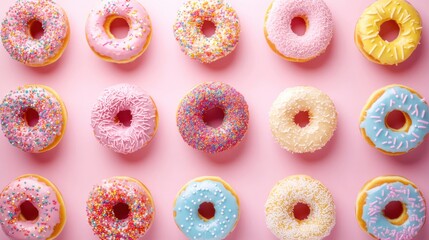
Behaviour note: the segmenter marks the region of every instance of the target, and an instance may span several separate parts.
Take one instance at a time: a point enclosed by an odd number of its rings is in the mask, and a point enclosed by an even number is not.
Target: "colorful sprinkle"
[[[43,66],[51,63],[61,55],[67,44],[69,36],[69,28],[67,16],[63,9],[51,0],[18,0],[7,12],[2,24],[1,33],[1,38],[5,48],[12,58],[27,65],[34,66]],[[34,39],[28,34],[29,30],[29,23],[36,20],[40,22],[44,31],[40,39]]]
[[[97,236],[101,239],[140,239],[149,229],[153,221],[155,212],[154,205],[150,192],[136,179],[125,177],[114,177],[112,178],[103,180],[101,184],[94,187],[87,201],[87,209],[88,222]],[[124,203],[128,205],[130,211],[127,218],[123,219],[119,219],[115,217],[113,207],[119,203]]]
[[[248,127],[249,117],[248,106],[243,96],[233,88],[225,83],[217,82],[202,83],[190,91],[182,100],[179,106],[177,114],[177,125],[182,137],[187,144],[196,149],[211,153],[220,152],[228,149],[234,146],[240,142],[244,136]],[[224,120],[221,126],[214,128],[206,125],[203,120],[203,116],[206,111],[218,107],[224,111]]]
[[[65,126],[64,119],[66,113],[63,110],[61,100],[56,97],[52,92],[45,87],[40,85],[31,85],[20,87],[16,90],[9,92],[4,98],[0,106],[0,116],[2,129],[5,136],[13,146],[17,147],[26,152],[41,152],[50,147],[61,137]],[[25,117],[25,112],[30,108],[38,112],[39,119],[36,125],[32,127],[28,126]]]
[[[189,0],[182,5],[178,12],[175,24],[173,26],[175,38],[179,43],[182,51],[190,57],[198,60],[203,63],[208,63],[213,62],[231,53],[235,48],[238,42],[240,30],[239,20],[235,10],[227,3],[222,0]],[[214,35],[207,37],[203,34],[201,29],[205,21],[212,22],[216,27]]]

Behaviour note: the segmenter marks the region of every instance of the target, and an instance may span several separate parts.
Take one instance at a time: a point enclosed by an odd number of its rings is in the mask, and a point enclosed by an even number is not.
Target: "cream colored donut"
[[[322,148],[331,138],[336,128],[337,122],[337,113],[334,105],[329,96],[314,87],[304,86],[286,88],[277,98],[274,102],[269,113],[271,130],[274,137],[281,147],[293,153],[300,153],[313,152]],[[308,112],[309,118],[309,122],[305,127],[301,127],[294,122],[294,117],[301,112]]]
[[[335,225],[335,206],[333,198],[329,190],[320,182],[308,176],[302,175],[292,175],[278,182],[271,191],[265,205],[266,225],[278,239],[285,240],[293,239],[308,240],[318,240],[328,236]],[[293,208],[299,203],[309,206],[310,212],[306,219],[299,220],[294,217]]]

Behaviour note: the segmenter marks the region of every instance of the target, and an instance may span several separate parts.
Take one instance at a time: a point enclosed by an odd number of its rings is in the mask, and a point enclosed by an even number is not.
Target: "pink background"
[[[153,27],[153,39],[144,55],[132,64],[118,65],[102,61],[92,53],[85,40],[85,21],[90,10],[97,1],[78,0],[74,1],[58,0],[68,14],[71,27],[71,39],[65,53],[57,63],[43,68],[29,68],[11,59],[4,48],[0,46],[0,97],[23,84],[37,83],[53,87],[63,99],[68,109],[69,122],[65,136],[54,150],[41,154],[29,154],[12,147],[4,137],[0,137],[0,187],[22,174],[37,173],[53,181],[61,190],[66,203],[67,223],[59,239],[96,239],[87,223],[85,208],[88,195],[93,186],[105,178],[117,175],[125,175],[139,178],[151,190],[156,206],[156,219],[144,239],[186,239],[176,226],[172,214],[172,205],[178,190],[192,178],[205,175],[217,175],[229,182],[239,195],[241,204],[239,224],[228,239],[276,239],[265,226],[264,204],[270,190],[278,180],[294,174],[307,174],[323,182],[331,191],[335,199],[337,214],[337,223],[329,239],[372,239],[358,227],[354,213],[356,195],[366,181],[379,175],[394,174],[406,176],[420,187],[424,195],[429,198],[428,171],[429,143],[425,142],[414,152],[398,157],[385,156],[369,146],[359,133],[358,120],[363,106],[372,92],[385,85],[396,83],[408,85],[428,97],[429,32],[424,27],[422,43],[408,61],[397,67],[385,67],[370,62],[361,55],[353,41],[354,27],[359,15],[373,0],[350,1],[325,0],[334,15],[335,34],[332,42],[324,55],[308,63],[298,64],[285,61],[272,52],[266,43],[263,33],[263,18],[270,1],[230,0],[239,15],[242,33],[237,49],[229,56],[213,64],[204,65],[192,60],[183,54],[174,38],[172,28],[177,10],[182,2],[173,0],[141,1],[151,16]],[[249,105],[250,123],[248,133],[240,145],[223,153],[211,155],[192,149],[181,138],[176,126],[175,113],[180,100],[194,85],[205,81],[223,81],[233,86],[244,95]],[[151,94],[157,105],[160,117],[158,133],[148,147],[134,154],[124,156],[110,151],[99,144],[93,135],[90,125],[90,117],[92,106],[104,88],[122,82],[137,84]],[[283,89],[299,85],[312,85],[327,93],[333,100],[339,113],[338,126],[333,138],[324,149],[312,154],[293,154],[281,149],[271,136],[268,114],[272,102]],[[425,0],[413,0],[413,4],[421,14],[424,25],[429,24],[429,11]],[[15,0],[1,0],[0,18],[3,19],[7,10]],[[420,233],[417,239],[429,239],[429,223]],[[1,231],[0,239],[6,238]]]

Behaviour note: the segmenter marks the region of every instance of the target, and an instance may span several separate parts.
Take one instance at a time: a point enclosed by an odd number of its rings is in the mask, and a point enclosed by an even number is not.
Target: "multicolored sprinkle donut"
[[[158,123],[158,115],[156,106],[152,98],[143,90],[136,86],[128,84],[118,84],[105,89],[101,96],[98,99],[92,110],[91,121],[95,136],[102,145],[107,147],[116,152],[126,154],[135,152],[148,144],[156,134]],[[132,117],[130,126],[123,125],[118,119],[118,114],[124,111],[129,111]]]
[[[12,58],[26,65],[34,67],[44,66],[52,63],[59,59],[66,47],[69,40],[70,33],[70,29],[66,13],[62,8],[51,0],[18,0],[7,12],[2,24],[1,35],[2,42],[6,50]],[[43,35],[38,39],[33,38],[30,33],[30,27],[36,21],[42,23]]]
[[[414,149],[422,143],[425,137],[429,132],[429,109],[425,100],[414,90],[406,86],[394,84],[386,86],[374,92],[368,100],[362,111],[360,119],[360,126],[361,132],[367,142],[378,150],[389,155],[398,155],[406,153]],[[386,119],[389,113],[396,110],[402,112],[406,121],[403,127],[399,129],[390,128],[386,123]]]
[[[265,205],[266,224],[271,231],[278,239],[285,240],[295,239],[316,240],[320,240],[328,236],[335,225],[335,206],[333,198],[329,190],[320,182],[308,176],[302,175],[295,175],[286,178],[278,182],[271,191]],[[307,205],[310,211],[307,217],[302,220],[296,218],[294,214],[294,209],[297,204],[302,204]]]
[[[89,45],[94,52],[101,58],[106,61],[118,63],[125,63],[133,61],[141,55],[145,51],[149,44],[151,39],[151,22],[148,14],[144,7],[136,0],[102,0],[90,13],[86,23],[86,37]],[[121,39],[116,38],[110,31],[111,23],[118,18],[127,20],[129,28],[128,34],[125,38]]]
[[[65,132],[67,120],[67,112],[64,104],[61,99],[55,91],[49,87],[41,85],[26,85],[10,92],[5,96],[0,106],[0,113],[1,127],[5,136],[13,146],[17,147],[26,152],[38,153],[47,151],[55,147],[61,140]],[[36,111],[39,118],[36,125],[30,127],[25,117],[29,109]]]
[[[148,189],[139,180],[129,177],[113,177],[108,179],[103,180],[101,184],[94,187],[87,201],[87,208],[88,222],[97,236],[101,239],[141,239],[149,229],[153,221],[155,213],[154,203],[151,195]],[[123,218],[119,219],[115,209],[124,204],[127,206],[128,214]]]
[[[199,85],[192,89],[181,101],[177,113],[177,126],[182,137],[187,144],[196,149],[211,153],[220,152],[228,149],[234,146],[240,142],[247,131],[249,118],[248,106],[244,98],[240,93],[230,86],[224,83],[218,82],[207,82]],[[214,128],[205,124],[203,117],[206,111],[215,108],[221,108],[224,112],[224,119],[221,126]]]
[[[337,125],[337,112],[334,104],[328,95],[313,87],[305,86],[288,88],[281,92],[277,98],[273,103],[269,114],[270,118],[269,120],[272,133],[276,141],[285,149],[293,153],[302,153],[313,152],[324,147],[333,135]],[[295,117],[302,112],[308,112],[309,122],[306,126],[302,127],[294,121]]]
[[[396,65],[408,59],[420,43],[422,31],[422,21],[419,13],[408,1],[402,0],[377,0],[366,9],[360,17],[356,25],[355,32],[355,42],[358,48],[367,59],[378,64],[391,65]],[[397,38],[391,41],[387,41],[382,38],[379,33],[382,24],[393,19],[399,25],[399,32]]]
[[[179,9],[177,18],[173,27],[176,40],[179,42],[181,49],[186,55],[203,63],[210,63],[226,56],[234,50],[238,42],[240,30],[239,20],[235,10],[230,5],[222,0],[188,0]],[[212,36],[208,37],[203,34],[201,29],[205,21],[212,22],[216,28],[215,32]]]
[[[230,185],[218,177],[199,177],[188,182],[179,192],[175,200],[174,207],[174,219],[179,229],[185,234],[188,239],[203,240],[220,240],[224,239],[234,230],[239,218],[239,201],[238,197]],[[199,208],[204,203],[208,203],[212,204],[215,210],[213,218],[207,219],[200,215]]]
[[[38,175],[32,174],[28,174],[19,177],[4,188],[0,195],[0,223],[5,234],[12,239],[24,239],[29,240],[50,239],[54,239],[61,233],[66,221],[66,215],[65,206],[61,194],[54,184],[48,180]],[[36,209],[37,215],[29,217],[34,217],[34,219],[26,219],[27,216],[21,210],[26,203]]]
[[[414,239],[424,224],[426,219],[426,204],[421,192],[417,188],[414,183],[405,178],[397,176],[382,176],[373,179],[367,183],[359,193],[356,204],[356,214],[359,224],[362,229],[373,237],[377,239],[404,240],[410,240]],[[400,202],[402,205],[402,211],[398,218],[392,219],[385,216],[385,207],[392,202]]]
[[[271,49],[276,53],[287,60],[297,62],[306,62],[322,54],[329,45],[333,35],[333,21],[331,11],[323,0],[274,0],[269,7],[266,14],[264,27],[265,37]],[[305,34],[301,36],[294,33],[291,26],[292,20],[297,17],[302,18],[306,23],[307,28]]]

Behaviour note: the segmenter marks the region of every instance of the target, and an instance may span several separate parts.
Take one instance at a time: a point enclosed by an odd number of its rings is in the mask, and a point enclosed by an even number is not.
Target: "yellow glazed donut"
[[[271,231],[278,239],[285,240],[317,240],[322,239],[329,235],[335,224],[335,206],[333,198],[329,190],[320,182],[308,176],[302,175],[295,175],[286,178],[278,182],[271,191],[265,205],[266,224]],[[295,212],[295,208],[300,204],[305,205],[309,208],[309,214],[304,218],[298,218]]]
[[[356,217],[361,228],[375,239],[379,239],[410,240],[414,239],[425,223],[426,217],[426,204],[422,194],[415,184],[406,178],[398,176],[381,176],[373,179],[366,183],[359,193],[356,202]],[[399,212],[395,213],[386,209],[394,209],[393,204],[400,205]]]
[[[323,147],[331,138],[336,128],[337,120],[337,113],[334,105],[329,96],[314,87],[304,86],[288,88],[281,93],[274,102],[269,113],[271,130],[274,137],[281,147],[293,153],[300,153],[313,152]],[[307,112],[309,117],[309,122],[306,126],[301,127],[294,122],[294,117],[302,112]]]
[[[396,65],[404,61],[409,58],[420,42],[422,28],[420,15],[411,4],[404,0],[378,0],[367,8],[358,20],[355,31],[355,43],[364,56],[371,61],[379,64],[388,65]],[[394,20],[398,25],[400,30],[397,38],[390,42],[383,40],[379,34],[381,25],[389,20]]]

